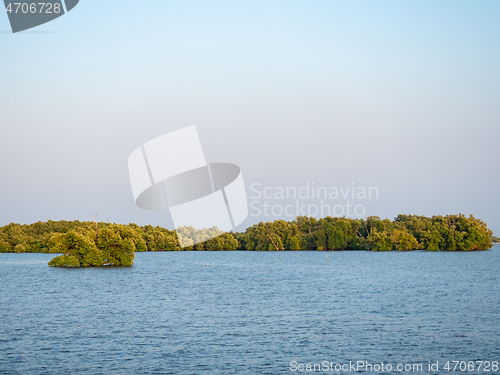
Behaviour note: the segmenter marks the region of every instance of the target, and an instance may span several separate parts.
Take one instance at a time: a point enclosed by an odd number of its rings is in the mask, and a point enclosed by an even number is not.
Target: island
[[[60,267],[86,267],[109,266],[131,266],[135,257],[136,243],[131,229],[126,226],[114,225],[101,227],[95,222],[95,230],[88,230],[88,227],[78,231],[72,230],[65,233],[59,233],[50,237],[49,244],[52,252],[62,253],[62,255],[55,257],[49,262],[49,266]]]
[[[227,251],[237,250],[260,251],[306,250],[325,251],[352,250],[387,251],[395,250],[400,251],[422,250],[431,251],[469,251],[489,249],[499,240],[483,221],[472,216],[452,215],[427,217],[415,215],[398,215],[393,221],[373,216],[362,219],[343,217],[329,217],[319,218],[300,216],[292,221],[279,220],[258,223],[241,232],[223,232],[215,227],[199,230],[189,227],[178,228],[177,232],[159,226],[109,223],[93,221],[50,221],[24,225],[12,223],[0,228],[0,252],[33,252],[62,254],[49,261],[49,266],[76,267],[132,266],[135,252],[158,251]]]

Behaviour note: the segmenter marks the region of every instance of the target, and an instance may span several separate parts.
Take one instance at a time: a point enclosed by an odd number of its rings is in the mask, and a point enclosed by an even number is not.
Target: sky
[[[94,213],[102,221],[159,225],[174,229],[168,212],[146,211],[136,207],[130,185],[127,160],[132,151],[145,142],[177,129],[195,124],[207,161],[234,163],[241,168],[251,207],[247,219],[236,229],[243,230],[256,222],[295,218],[279,211],[291,203],[294,211],[302,205],[360,205],[358,213],[392,219],[399,214],[427,215],[471,214],[485,221],[496,235],[500,235],[500,150],[500,2],[496,1],[282,1],[174,1],[82,0],[71,12],[49,23],[12,35],[6,12],[0,14],[0,225],[51,220],[91,220]],[[311,185],[339,189],[376,187],[378,194],[370,199],[335,198],[322,201],[315,198],[283,199],[275,196],[280,187],[298,189]],[[267,217],[262,210],[264,203],[278,207]]]

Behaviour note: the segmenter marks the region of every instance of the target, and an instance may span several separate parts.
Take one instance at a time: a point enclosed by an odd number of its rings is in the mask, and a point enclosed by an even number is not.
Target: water
[[[423,371],[428,374],[428,363],[439,361],[440,374],[446,361],[500,361],[500,286],[499,282],[500,246],[490,251],[465,253],[441,252],[187,252],[137,253],[134,268],[63,269],[46,267],[53,254],[0,254],[0,374],[221,374],[291,374],[290,361],[305,364],[325,361],[341,364],[359,360],[377,364],[423,364]],[[392,373],[379,370],[371,373]]]

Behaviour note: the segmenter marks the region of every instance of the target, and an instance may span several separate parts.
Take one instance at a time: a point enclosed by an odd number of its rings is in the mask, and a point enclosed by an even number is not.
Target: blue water
[[[126,268],[63,269],[46,267],[53,254],[0,254],[0,374],[236,374],[292,374],[290,362],[300,364],[328,362],[344,365],[350,361],[367,361],[373,364],[423,364],[424,373],[428,373],[428,363],[438,361],[440,375],[446,361],[500,361],[500,247],[482,252],[230,252],[185,252],[137,253],[134,267]],[[371,373],[395,373],[379,370]]]

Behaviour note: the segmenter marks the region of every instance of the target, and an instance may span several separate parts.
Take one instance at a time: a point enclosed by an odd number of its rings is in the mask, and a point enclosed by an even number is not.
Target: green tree
[[[133,229],[123,225],[112,224],[114,225],[96,225],[95,233],[88,231],[84,234],[74,231],[70,231],[64,234],[55,234],[50,240],[53,247],[53,251],[63,253],[63,255],[56,257],[49,262],[49,266],[78,266],[82,267],[103,266],[132,266],[135,255],[136,244],[141,242],[142,239],[139,233]]]
[[[85,267],[103,265],[103,255],[101,250],[96,245],[93,239],[87,237],[74,231],[71,231],[64,234],[57,234],[51,239],[54,244],[55,251],[64,254],[55,258],[54,258],[49,262],[49,266],[78,266]]]
[[[403,251],[405,250],[410,251],[408,250],[418,249],[418,242],[414,236],[405,229],[407,228],[403,228],[399,229],[393,229],[390,238],[391,241],[397,250]]]
[[[101,265],[132,266],[135,255],[136,243],[140,241],[140,239],[132,229],[122,225],[114,225],[111,227],[104,227],[99,232],[97,240],[97,245],[101,252]]]
[[[389,235],[386,231],[379,232],[375,227],[368,236],[367,240],[372,250],[379,251],[388,251],[392,250],[393,244]]]

